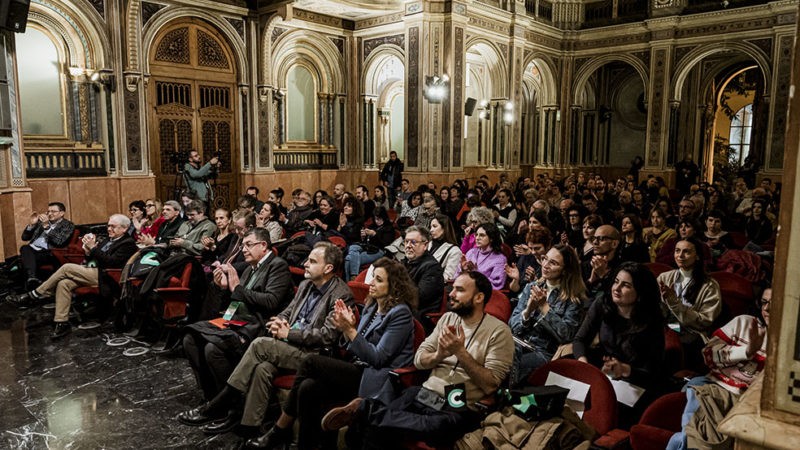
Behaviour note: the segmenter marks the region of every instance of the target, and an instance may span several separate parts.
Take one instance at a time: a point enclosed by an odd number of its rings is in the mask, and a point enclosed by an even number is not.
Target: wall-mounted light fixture
[[[116,88],[116,79],[114,74],[109,72],[101,71],[96,71],[91,74],[90,79],[91,82],[102,85],[111,92],[114,92]]]
[[[478,115],[479,118],[484,120],[488,120],[490,117],[489,105],[489,101],[487,100],[482,100],[480,103],[479,109],[480,111]]]
[[[425,76],[425,86],[423,92],[424,98],[430,103],[439,104],[448,96],[449,90],[449,76],[444,73],[441,77],[437,76]]]
[[[507,102],[504,106],[504,110],[503,119],[506,125],[510,125],[513,122],[514,118],[513,106],[514,106],[512,102]]]

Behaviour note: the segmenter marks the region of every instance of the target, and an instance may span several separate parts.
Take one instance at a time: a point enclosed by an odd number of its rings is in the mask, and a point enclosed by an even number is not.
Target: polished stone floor
[[[179,424],[174,417],[181,411],[200,404],[202,399],[186,360],[155,355],[149,352],[139,356],[123,356],[124,350],[141,345],[135,342],[115,347],[107,345],[108,340],[120,337],[112,334],[110,324],[94,330],[79,330],[74,327],[72,333],[60,341],[50,342],[52,310],[41,306],[22,311],[4,302],[0,306],[0,449],[130,449],[203,448],[215,449],[238,448],[242,440],[233,433],[208,438],[198,429]]]

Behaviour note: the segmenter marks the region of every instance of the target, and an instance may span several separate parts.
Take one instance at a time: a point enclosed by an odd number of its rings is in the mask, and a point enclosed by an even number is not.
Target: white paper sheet
[[[616,394],[617,401],[632,408],[644,393],[646,390],[623,380],[615,380],[609,377],[610,380]]]
[[[590,385],[558,374],[550,371],[544,385],[555,385],[569,390],[566,403],[570,408],[574,410],[579,417],[582,418],[585,407],[585,401],[589,391]]]

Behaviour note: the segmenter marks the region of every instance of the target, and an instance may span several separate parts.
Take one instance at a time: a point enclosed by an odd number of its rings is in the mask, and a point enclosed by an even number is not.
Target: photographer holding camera
[[[219,151],[215,152],[215,156],[208,162],[204,165],[201,165],[202,161],[201,157],[196,150],[191,150],[188,155],[188,159],[183,168],[183,174],[186,186],[190,190],[196,193],[199,199],[204,201],[208,207],[214,199],[214,193],[208,181],[216,178],[220,164],[219,155]]]

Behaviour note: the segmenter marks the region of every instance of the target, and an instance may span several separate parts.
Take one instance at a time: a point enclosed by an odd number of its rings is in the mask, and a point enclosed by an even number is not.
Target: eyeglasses
[[[266,244],[266,241],[253,241],[249,242],[243,242],[243,246],[248,249],[250,249],[254,247],[255,245],[263,243]]]
[[[768,308],[771,302],[771,300],[767,300],[763,298],[760,298],[758,302],[760,308],[765,309],[763,308]]]
[[[415,246],[421,243],[427,243],[427,241],[421,240],[415,240],[411,239],[413,240],[404,240],[403,243],[406,246]]]
[[[551,259],[546,256],[543,256],[541,260],[541,265],[555,266],[556,267],[560,266],[563,264],[553,259]]]
[[[597,243],[602,242],[615,240],[614,238],[607,236],[592,236],[589,240],[593,243]]]

